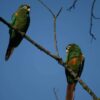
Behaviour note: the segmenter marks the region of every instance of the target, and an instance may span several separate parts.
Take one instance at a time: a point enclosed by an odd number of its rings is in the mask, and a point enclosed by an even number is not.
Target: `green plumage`
[[[13,14],[12,19],[11,25],[17,29],[18,30],[22,32],[26,33],[27,30],[29,26],[30,20],[29,11],[30,13],[30,6],[26,4],[25,5],[21,5],[15,13]],[[9,42],[6,54],[5,56],[5,60],[8,60],[14,49],[15,48],[19,45],[23,38],[20,34],[16,32],[12,29],[9,29],[10,39],[9,37]]]
[[[66,49],[67,54],[67,58],[66,62],[67,66],[68,67],[74,71],[72,72],[75,72],[79,78],[81,74],[83,69],[84,63],[84,57],[81,50],[79,46],[75,44],[69,44]],[[67,79],[67,82],[70,84],[75,83],[76,85],[77,82],[70,74],[66,69],[65,71]]]

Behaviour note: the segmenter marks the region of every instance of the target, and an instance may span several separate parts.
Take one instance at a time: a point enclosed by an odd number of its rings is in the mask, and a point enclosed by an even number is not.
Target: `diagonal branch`
[[[61,9],[57,12],[59,13],[55,14],[54,13],[42,0],[37,0],[50,12],[53,17],[54,29],[54,47],[56,51],[56,55],[59,56],[59,52],[57,42],[56,29],[56,21],[62,10],[62,6]]]
[[[27,35],[25,35],[25,39],[27,40],[36,47],[40,50],[42,51],[51,57],[56,60],[61,60],[61,58],[53,54],[45,48],[38,44]]]
[[[1,17],[0,16],[0,21],[6,25],[10,28],[14,29],[14,30],[20,34],[27,40],[32,44],[37,47],[37,48],[45,53],[50,56],[54,59],[56,60],[60,60],[61,58],[53,54],[49,51],[40,45],[38,44],[27,35],[23,34],[25,33],[18,30],[14,27]]]
[[[59,16],[63,8],[61,7],[57,14],[56,13],[56,18]]]
[[[67,9],[68,11],[72,11],[70,10],[75,9],[76,5],[76,4],[78,1],[79,0],[74,0],[73,4],[68,8]]]
[[[98,100],[99,99],[91,89],[80,79],[78,79],[79,77],[77,79],[84,89],[92,96],[93,100]]]
[[[23,32],[18,31],[17,29],[12,26],[10,25],[12,24],[10,24],[5,20],[1,17],[0,16],[0,21],[6,25],[10,28],[15,29],[13,30],[17,31],[17,33],[21,34],[25,39],[29,41],[29,42],[40,50],[44,52],[46,54],[54,59],[62,66],[68,70],[69,73],[70,71],[70,73],[74,78],[78,80],[78,81],[85,90],[91,95],[94,100],[98,100],[97,96],[95,94],[83,81],[78,77],[77,77],[76,73],[75,73],[69,68],[68,68],[62,59],[62,58],[59,57],[51,53],[51,52],[40,45],[33,40],[27,35],[23,35]]]

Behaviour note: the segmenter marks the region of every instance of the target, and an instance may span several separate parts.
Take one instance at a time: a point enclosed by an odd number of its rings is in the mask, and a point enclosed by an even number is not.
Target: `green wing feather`
[[[11,21],[11,25],[14,26],[16,22],[16,17],[17,17],[15,13],[12,15]],[[13,37],[12,30],[14,30],[10,28],[9,31],[10,37]]]

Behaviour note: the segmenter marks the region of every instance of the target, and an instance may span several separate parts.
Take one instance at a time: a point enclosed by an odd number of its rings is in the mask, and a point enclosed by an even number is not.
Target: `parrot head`
[[[73,55],[75,56],[75,54],[77,54],[77,53],[81,53],[81,50],[80,47],[77,44],[74,44],[74,43],[73,44],[70,44],[66,47],[66,53],[69,55],[69,54],[74,53]],[[74,52],[75,52],[75,53]]]
[[[19,11],[23,11],[21,12],[25,11],[27,13],[31,12],[30,11],[30,6],[27,4],[22,4],[22,6],[21,4],[18,10]]]

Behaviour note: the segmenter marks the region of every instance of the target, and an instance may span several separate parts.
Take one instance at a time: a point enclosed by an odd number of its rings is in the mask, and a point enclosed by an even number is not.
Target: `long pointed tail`
[[[74,95],[75,87],[75,83],[71,83],[73,84],[68,84],[66,92],[66,100],[74,100]]]
[[[7,61],[11,55],[14,49],[14,47],[12,47],[8,46],[5,57],[6,62]]]

